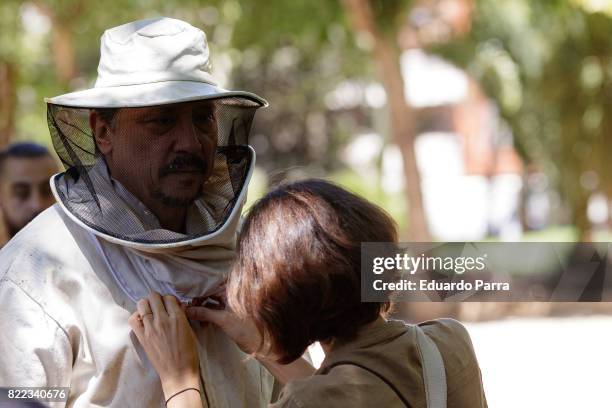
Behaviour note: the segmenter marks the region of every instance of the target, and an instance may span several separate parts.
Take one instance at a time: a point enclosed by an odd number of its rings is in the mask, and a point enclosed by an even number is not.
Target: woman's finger
[[[128,320],[129,324],[136,336],[139,341],[142,344],[145,329],[144,327],[144,323],[141,318],[140,312],[137,311],[132,314]]]
[[[153,315],[154,319],[158,319],[168,315],[162,299],[160,294],[156,292],[151,292],[148,297],[149,303],[154,316]]]
[[[141,317],[143,317],[148,314],[152,314],[151,305],[150,307],[149,301],[147,298],[143,298],[138,301],[137,306],[137,310]]]
[[[218,326],[222,327],[225,321],[226,316],[228,312],[225,310],[217,310],[199,306],[195,306],[193,307],[188,307],[185,312],[188,318],[195,320],[201,321],[210,322]]]
[[[129,317],[128,322],[131,328],[136,332],[137,330],[141,330],[143,329],[143,325],[140,314],[137,310]]]
[[[150,328],[150,324],[154,321],[154,317],[148,298],[143,298],[138,301],[137,306],[137,311],[139,320],[142,324],[143,333],[149,332]]]
[[[169,315],[172,316],[176,316],[181,314],[182,312],[181,308],[178,301],[176,297],[171,295],[166,295],[162,298],[166,310]]]
[[[261,335],[251,321],[239,319],[230,309],[218,310],[205,307],[189,307],[186,312],[187,316],[195,320],[206,321],[216,325],[222,330],[246,353],[251,353],[258,348],[261,342]]]

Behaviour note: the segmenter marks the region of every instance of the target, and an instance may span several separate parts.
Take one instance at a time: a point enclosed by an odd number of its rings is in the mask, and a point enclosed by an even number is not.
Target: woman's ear
[[[112,141],[110,128],[110,124],[103,120],[99,113],[94,110],[92,110],[89,115],[89,123],[93,133],[94,139],[98,149],[101,153],[105,155],[109,154],[112,150]]]

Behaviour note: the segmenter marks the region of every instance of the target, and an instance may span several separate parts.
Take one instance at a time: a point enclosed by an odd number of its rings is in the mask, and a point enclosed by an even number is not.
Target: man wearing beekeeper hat
[[[235,236],[248,183],[254,167],[255,155],[247,140],[255,111],[267,103],[261,98],[248,92],[224,90],[216,85],[210,74],[209,50],[204,32],[182,21],[164,18],[132,22],[106,31],[103,35],[96,87],[47,99],[49,127],[54,147],[67,170],[51,178],[51,186],[57,203],[36,218],[0,251],[0,386],[47,386],[70,387],[69,406],[163,407],[164,399],[158,378],[129,328],[128,318],[136,309],[136,302],[153,291],[174,296],[185,302],[219,293],[234,255]],[[213,326],[193,325],[199,344],[203,403],[215,407],[264,407],[271,399],[273,377],[253,359],[246,359],[237,346]]]

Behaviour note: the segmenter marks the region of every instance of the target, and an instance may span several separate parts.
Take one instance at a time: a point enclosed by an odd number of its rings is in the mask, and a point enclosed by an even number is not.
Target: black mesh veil
[[[98,234],[128,243],[166,245],[190,241],[209,236],[219,230],[240,208],[254,163],[254,152],[248,144],[248,138],[254,113],[262,104],[245,97],[234,96],[164,105],[133,108],[94,108],[72,107],[48,104],[47,119],[54,147],[66,170],[52,179],[52,187],[58,201],[71,216]]]

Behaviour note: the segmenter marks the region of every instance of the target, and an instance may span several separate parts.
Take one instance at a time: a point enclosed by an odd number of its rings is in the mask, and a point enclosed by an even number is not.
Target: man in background
[[[50,189],[49,178],[58,171],[56,162],[46,148],[38,144],[27,142],[21,142],[10,145],[0,152],[0,225],[0,247],[10,239],[35,217],[44,210],[52,205],[55,201]]]

